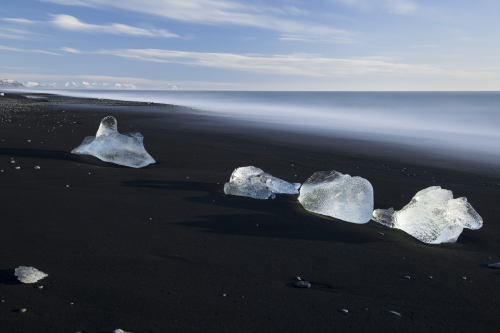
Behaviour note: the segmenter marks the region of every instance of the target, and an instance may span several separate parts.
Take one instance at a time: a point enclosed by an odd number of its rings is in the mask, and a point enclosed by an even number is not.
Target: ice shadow
[[[94,156],[86,155],[73,154],[70,152],[54,150],[30,149],[24,149],[2,148],[0,151],[0,155],[11,157],[29,158],[33,158],[49,160],[56,160],[74,162],[83,164],[87,164],[97,166],[115,168],[128,168],[128,167],[106,162],[100,160]],[[159,164],[158,162],[155,164]]]
[[[17,285],[22,284],[17,278],[14,274],[14,270],[12,269],[8,269],[10,270],[0,270],[0,284],[9,285]]]
[[[356,244],[375,242],[396,242],[390,237],[381,237],[378,233],[381,229],[386,230],[373,222],[361,225],[350,223],[336,219],[307,212],[297,201],[297,195],[277,195],[276,199],[261,200],[243,197],[224,195],[223,184],[218,184],[198,182],[170,181],[144,180],[122,181],[123,186],[132,187],[146,187],[166,191],[181,191],[206,192],[202,195],[189,197],[185,199],[198,205],[202,204],[207,206],[207,212],[213,211],[213,208],[224,208],[246,212],[244,213],[204,215],[198,216],[196,221],[176,222],[177,225],[199,229],[205,233],[209,233],[255,237],[294,239],[349,243]],[[417,242],[410,238],[410,242]]]

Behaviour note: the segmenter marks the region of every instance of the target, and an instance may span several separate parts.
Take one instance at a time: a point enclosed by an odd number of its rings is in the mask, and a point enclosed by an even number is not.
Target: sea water
[[[263,91],[259,92],[239,91],[149,91],[141,90],[131,91],[87,90],[51,90],[47,92],[79,97],[88,97],[172,104],[190,107],[202,112],[206,115],[215,115],[238,120],[249,120],[263,122],[274,128],[320,134],[324,136],[357,138],[402,144],[455,154],[458,157],[475,159],[478,155],[487,163],[500,164],[500,92],[275,92]]]

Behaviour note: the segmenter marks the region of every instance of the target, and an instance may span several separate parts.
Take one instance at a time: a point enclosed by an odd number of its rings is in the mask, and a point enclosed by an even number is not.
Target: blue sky
[[[0,7],[0,78],[43,83],[56,83],[62,89],[65,82],[128,83],[144,89],[167,89],[175,86],[186,89],[256,90],[500,90],[500,41],[498,37],[500,2],[451,0],[433,1],[401,0],[279,0],[272,1],[180,0],[17,0]]]

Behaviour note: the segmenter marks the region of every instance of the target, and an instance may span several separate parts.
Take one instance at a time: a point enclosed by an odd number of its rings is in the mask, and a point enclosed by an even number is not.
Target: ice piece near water
[[[244,196],[259,199],[275,198],[275,194],[297,194],[301,184],[299,183],[290,183],[266,173],[262,170],[253,166],[248,166],[235,169],[232,174],[229,182],[225,183],[224,188],[224,193],[229,195]]]
[[[112,332],[115,333],[129,333],[131,332],[127,332],[121,329],[116,329]]]
[[[453,200],[453,193],[449,190],[443,189],[439,186],[433,186],[420,191],[414,196],[410,202],[399,211],[395,211],[391,208],[387,210],[378,209],[373,212],[373,220],[389,227],[400,229],[404,231],[423,242],[431,244],[450,243],[455,243],[465,227],[466,228],[476,230],[482,227],[483,221],[481,217],[467,201],[464,196]]]
[[[49,275],[45,273],[40,271],[35,268],[31,267],[21,266],[20,267],[15,269],[15,276],[17,276],[19,281],[23,283],[35,283],[40,280],[48,276]]]
[[[91,155],[97,157],[103,161],[135,168],[140,168],[156,162],[147,152],[144,147],[143,142],[144,137],[140,133],[135,132],[120,134],[117,129],[117,122],[115,118],[111,116],[107,116],[102,120],[99,128],[95,136],[89,136],[85,138],[81,145],[72,150],[73,154]]]
[[[299,201],[305,209],[311,212],[332,217],[349,222],[361,224],[366,223],[371,219],[374,204],[373,191],[373,187],[369,181],[360,177],[355,177],[332,170],[328,171],[319,171],[314,173],[301,187],[300,192]]]

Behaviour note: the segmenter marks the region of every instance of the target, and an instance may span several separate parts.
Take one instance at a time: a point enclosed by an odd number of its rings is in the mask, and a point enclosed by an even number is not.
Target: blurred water
[[[209,114],[244,120],[253,120],[266,122],[278,128],[317,133],[323,135],[356,137],[391,142],[404,143],[437,150],[442,149],[459,154],[475,156],[479,153],[487,156],[490,162],[500,162],[499,154],[500,138],[500,93],[496,92],[248,92],[196,91],[78,91],[68,90],[52,91],[48,92],[81,97],[91,97],[173,104],[187,106],[202,110],[205,114]]]

